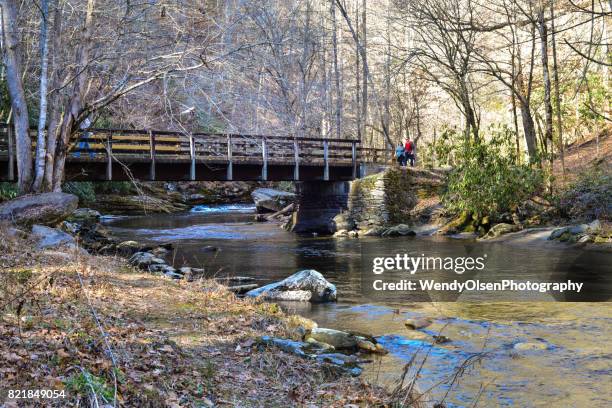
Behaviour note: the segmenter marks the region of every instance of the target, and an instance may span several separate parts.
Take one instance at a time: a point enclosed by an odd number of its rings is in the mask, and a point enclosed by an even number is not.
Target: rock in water
[[[432,320],[428,318],[417,318],[415,319],[409,319],[405,320],[404,325],[408,328],[414,330],[416,330],[427,327],[432,324]]]
[[[32,228],[32,235],[38,239],[37,247],[40,249],[52,248],[64,245],[71,246],[76,246],[74,238],[70,235],[60,230],[40,225],[34,225]]]
[[[101,215],[98,211],[92,209],[86,208],[79,208],[73,212],[68,219],[69,221],[78,222],[96,222],[100,219]]]
[[[552,240],[559,239],[561,236],[569,231],[569,227],[560,227],[562,228],[558,228],[552,231],[548,239],[548,240]]]
[[[337,330],[325,328],[313,328],[305,338],[311,338],[319,342],[328,344],[338,349],[349,349],[357,347],[360,340],[353,334]]]
[[[296,195],[293,193],[266,188],[258,188],[251,193],[251,196],[257,208],[257,212],[268,211],[278,212],[296,200]]]
[[[538,342],[522,342],[516,343],[513,347],[514,350],[519,351],[528,351],[541,350],[545,350],[549,347],[546,343],[541,341],[536,341]]]
[[[349,234],[347,230],[346,229],[342,229],[337,231],[333,234],[333,237],[348,237]]]
[[[326,302],[335,301],[337,297],[336,287],[324,278],[323,275],[315,270],[303,270],[292,275],[281,281],[269,284],[257,289],[247,292],[246,296],[258,297],[260,296],[269,300],[286,300],[320,302]]]
[[[382,237],[386,237],[407,236],[415,236],[416,234],[411,228],[411,227],[405,224],[398,224],[398,225],[391,227],[387,229],[383,232],[381,234]]]
[[[442,335],[433,335],[432,337],[434,341],[435,344],[442,344],[446,343],[451,342],[451,339],[449,337]]]
[[[154,263],[148,266],[148,268],[150,272],[155,273],[160,273],[166,275],[170,274],[174,274],[179,275],[182,279],[182,275],[177,273],[176,269],[169,265],[165,264]]]
[[[505,223],[499,223],[492,227],[483,238],[484,239],[496,238],[504,234],[518,231],[520,227],[518,225]]]
[[[163,259],[159,258],[148,252],[135,252],[129,260],[130,264],[137,266],[142,269],[149,270],[150,265],[159,264],[165,264],[165,261]]]
[[[383,227],[375,227],[370,229],[369,229],[360,234],[362,236],[381,236],[382,233],[385,232],[385,228]]]
[[[135,241],[129,240],[128,241],[124,241],[117,244],[116,248],[118,253],[123,256],[131,256],[135,253],[141,251],[142,245]]]
[[[37,224],[48,225],[54,225],[62,221],[72,214],[78,208],[78,197],[74,195],[60,192],[54,192],[35,195],[23,196],[7,202],[0,205],[0,219],[18,224],[29,225]]]
[[[375,344],[367,340],[363,339],[358,339],[357,342],[357,347],[362,350],[373,353],[379,352]]]

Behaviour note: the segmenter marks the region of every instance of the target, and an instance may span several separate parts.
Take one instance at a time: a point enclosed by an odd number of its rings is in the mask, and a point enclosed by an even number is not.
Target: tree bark
[[[51,74],[51,85],[52,91],[49,97],[50,106],[49,119],[47,129],[47,157],[45,162],[44,181],[44,191],[53,191],[53,176],[59,126],[60,122],[62,121],[61,108],[62,107],[59,89],[61,85],[61,72],[59,65],[61,38],[62,11],[63,5],[62,0],[57,2],[54,13],[52,36],[52,47],[50,51],[50,63],[49,70]]]
[[[48,72],[49,58],[48,35],[49,0],[41,0],[40,6],[41,16],[40,36],[41,62],[41,66],[39,92],[39,116],[37,132],[37,139],[35,163],[35,176],[33,186],[34,192],[41,192],[44,178],[47,142],[45,135],[45,131],[47,119],[48,85]]]
[[[339,139],[342,137],[342,108],[343,103],[342,92],[340,84],[340,75],[338,59],[338,43],[336,9],[335,1],[333,0],[331,2],[332,32],[333,60],[334,76],[334,82],[336,97],[336,105],[334,115],[335,116],[336,138]]]
[[[88,0],[86,16],[82,31],[83,34],[77,54],[77,59],[78,63],[76,69],[78,73],[72,90],[72,94],[69,99],[59,131],[53,175],[53,191],[60,191],[64,176],[64,166],[71,135],[83,118],[80,117],[83,109],[83,102],[85,94],[87,82],[87,66],[89,62],[89,57],[92,39],[93,23],[93,14],[95,7],[95,0]]]
[[[367,52],[367,0],[363,0],[362,3],[361,42],[362,40],[362,70],[363,68],[362,77],[363,82],[362,85],[362,108],[361,112],[362,120],[361,119],[362,129],[361,133],[365,138],[368,118],[368,75]],[[370,139],[370,144],[373,142]]]
[[[3,31],[5,38],[4,63],[6,68],[6,76],[13,114],[15,131],[15,139],[18,175],[18,188],[21,193],[31,192],[32,184],[33,168],[31,146],[31,139],[29,133],[29,116],[22,77],[21,59],[22,53],[17,24],[17,12],[18,6],[15,0],[0,0]]]
[[[546,144],[549,163],[549,169],[550,173],[549,180],[549,191],[552,192],[552,177],[554,156],[553,145],[553,112],[551,100],[551,85],[548,62],[548,32],[544,16],[544,6],[542,3],[538,10],[538,25],[541,43],[541,60],[543,73],[544,93],[545,117],[545,124],[544,135]]]
[[[565,177],[564,146],[563,137],[563,132],[561,112],[561,99],[559,85],[559,77],[557,59],[555,25],[554,2],[550,2],[551,22],[551,40],[552,46],[553,68],[553,74],[555,97],[558,140],[558,147],[563,177]]]

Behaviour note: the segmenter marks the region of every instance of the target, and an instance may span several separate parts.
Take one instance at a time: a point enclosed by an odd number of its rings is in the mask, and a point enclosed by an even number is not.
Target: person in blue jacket
[[[395,152],[396,159],[399,165],[403,167],[406,165],[406,161],[404,144],[402,143],[401,143],[396,147]]]

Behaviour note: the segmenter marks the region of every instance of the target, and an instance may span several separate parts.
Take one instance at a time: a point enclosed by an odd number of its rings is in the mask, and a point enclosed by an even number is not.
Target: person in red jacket
[[[410,162],[410,166],[414,168],[415,156],[415,146],[413,142],[411,141],[409,137],[407,137],[406,140],[404,148],[406,160]]]

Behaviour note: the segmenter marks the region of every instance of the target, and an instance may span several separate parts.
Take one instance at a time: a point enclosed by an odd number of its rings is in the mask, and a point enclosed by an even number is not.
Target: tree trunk
[[[516,71],[515,44],[515,37],[513,31],[513,44],[511,60],[512,77],[510,93],[511,98],[512,112],[513,122],[515,134],[516,156],[516,163],[519,164],[521,163],[522,155],[520,149],[520,144],[518,122],[515,89],[516,91]]]
[[[537,156],[537,148],[536,133],[535,124],[530,110],[530,106],[524,101],[519,98],[521,115],[523,126],[523,130],[525,134],[525,139],[530,160],[534,160]]]
[[[342,92],[340,84],[340,73],[338,59],[338,43],[336,9],[335,1],[331,0],[332,31],[333,58],[334,78],[334,82],[336,97],[335,117],[336,127],[336,138],[339,139],[342,137],[342,117],[343,103]]]
[[[550,173],[549,177],[549,191],[552,192],[552,178],[554,154],[553,147],[553,112],[551,100],[551,85],[548,62],[548,34],[544,16],[544,8],[542,5],[538,11],[538,25],[541,42],[541,60],[543,73],[544,91],[545,119],[545,126],[544,133],[549,163],[549,169]]]
[[[360,42],[358,35],[351,22],[345,7],[340,0],[336,0],[336,3],[347,25],[362,59],[363,71],[366,81],[374,81],[370,75],[367,59],[366,50]],[[383,122],[383,131],[384,141],[389,149],[393,149],[393,143],[390,138],[388,130],[384,125],[384,121],[380,120]],[[373,88],[373,94],[375,103],[379,113],[382,118],[382,111],[383,109],[381,100],[375,88]],[[368,146],[372,146],[371,142]],[[364,103],[367,103],[365,99]],[[365,118],[363,118],[364,122]]]
[[[61,87],[61,75],[59,67],[59,56],[61,36],[62,11],[63,3],[60,6],[60,0],[55,7],[52,36],[52,48],[50,54],[50,64],[49,71],[51,72],[52,92],[49,97],[50,106],[49,119],[47,130],[47,158],[45,163],[44,186],[44,191],[49,191],[53,190],[53,176],[59,125],[62,120],[61,113],[62,104],[60,98],[60,92],[56,90]]]
[[[356,87],[355,95],[356,107],[356,123],[358,140],[359,140],[363,143],[364,141],[362,131],[361,105],[361,101],[360,97],[361,93],[361,82],[360,75],[361,71],[360,66],[360,56],[359,43],[357,40],[355,43],[355,55],[356,61],[355,65],[356,73],[355,71]],[[356,0],[355,9],[356,29],[356,33],[359,33],[359,0]]]
[[[5,37],[4,63],[6,68],[6,77],[14,119],[16,150],[18,173],[18,187],[21,194],[31,191],[32,184],[33,168],[31,146],[31,139],[29,133],[29,116],[22,78],[21,61],[22,54],[17,24],[17,12],[18,6],[15,0],[0,0],[0,4],[2,11],[2,24]]]
[[[41,188],[43,183],[45,168],[47,142],[45,135],[45,131],[47,119],[47,111],[48,73],[49,58],[48,35],[49,0],[41,0],[40,6],[41,16],[40,36],[41,62],[41,66],[39,92],[39,116],[37,132],[37,139],[35,163],[35,177],[33,187],[34,192],[41,192]]]
[[[521,164],[521,157],[520,144],[517,113],[516,101],[516,97],[513,91],[511,89],[511,100],[512,110],[513,122],[515,134],[516,159],[517,164]]]
[[[387,35],[386,44],[385,69],[384,71],[385,75],[385,90],[384,113],[384,118],[383,118],[385,126],[384,126],[390,134],[390,126],[391,116],[390,112],[391,86],[391,32],[390,21],[389,8],[387,5],[386,20],[386,37]]]
[[[362,119],[361,118],[362,129],[361,133],[365,138],[368,118],[368,80],[367,49],[367,0],[362,0],[362,24],[361,28],[362,46],[362,70],[363,68],[362,77],[363,82],[362,85],[362,109],[361,113]],[[373,142],[370,138],[370,144]]]
[[[475,113],[470,102],[469,94],[465,88],[462,102],[465,116],[466,123],[465,130],[466,141],[470,141],[470,135],[473,135],[474,141],[476,144],[479,140],[479,135],[478,122],[477,124]]]
[[[563,178],[565,176],[564,147],[563,136],[563,132],[561,112],[561,99],[559,87],[559,79],[557,59],[556,40],[555,27],[554,2],[550,2],[551,20],[551,40],[552,44],[553,70],[554,89],[555,93],[556,114],[558,138],[558,147],[560,158]]]
[[[80,117],[83,107],[83,101],[87,83],[87,66],[89,62],[89,57],[92,40],[91,41],[93,26],[93,14],[95,6],[95,0],[88,0],[86,17],[83,28],[83,37],[80,43],[80,47],[77,51],[77,58],[78,64],[75,68],[78,73],[64,115],[62,123],[60,127],[53,174],[53,191],[60,191],[64,176],[64,166],[71,135],[83,118]]]

